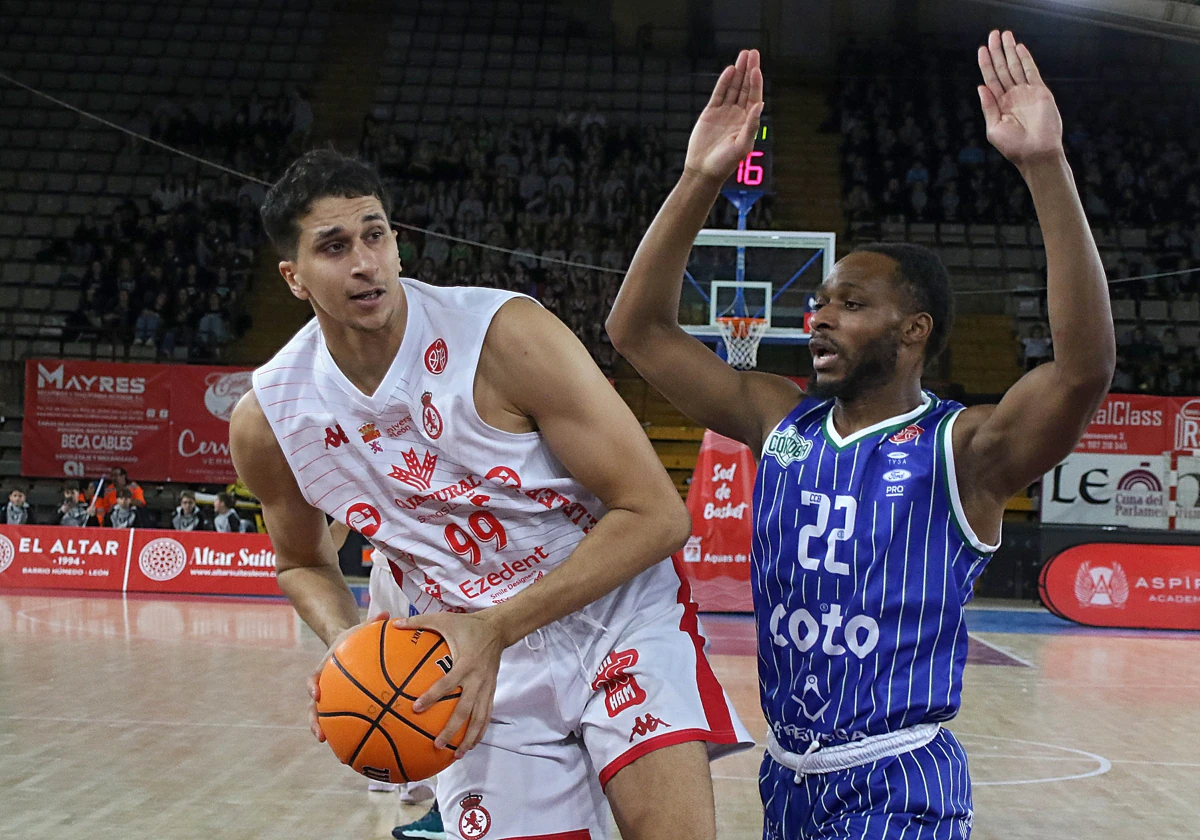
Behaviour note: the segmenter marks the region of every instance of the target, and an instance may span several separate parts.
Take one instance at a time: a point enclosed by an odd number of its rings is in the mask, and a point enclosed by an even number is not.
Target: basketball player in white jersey
[[[255,377],[231,421],[231,450],[239,474],[261,501],[276,551],[279,584],[313,632],[330,645],[359,622],[357,607],[339,572],[323,513],[350,524],[372,542],[420,615],[397,624],[435,629],[448,639],[454,666],[417,704],[419,709],[459,685],[462,698],[437,743],[444,744],[466,723],[456,762],[438,776],[438,801],[450,836],[601,838],[608,836],[609,806],[625,839],[716,836],[709,758],[753,744],[708,666],[687,587],[667,559],[691,532],[686,511],[635,418],[566,327],[531,299],[492,289],[437,288],[401,277],[395,237],[387,222],[390,202],[373,168],[325,149],[299,158],[267,195],[264,225],[283,258],[279,268],[294,296],[311,304],[316,315]]]

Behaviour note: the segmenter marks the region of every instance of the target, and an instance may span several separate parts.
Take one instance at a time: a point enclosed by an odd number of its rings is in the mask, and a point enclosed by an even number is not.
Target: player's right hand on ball
[[[326,740],[326,736],[320,726],[317,708],[317,703],[320,698],[320,687],[319,682],[321,674],[326,664],[332,656],[335,649],[345,638],[364,625],[379,621],[386,621],[390,619],[390,613],[383,612],[363,623],[349,628],[343,631],[334,638],[324,656],[316,668],[309,676],[307,680],[308,691],[310,698],[309,708],[310,730],[316,739],[323,744]]]

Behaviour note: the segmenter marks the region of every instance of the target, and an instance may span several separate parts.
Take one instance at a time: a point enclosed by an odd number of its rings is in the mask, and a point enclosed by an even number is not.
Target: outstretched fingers
[[[1016,85],[1009,71],[999,31],[993,30],[989,34],[987,47],[993,69],[1001,89],[1001,94]]]
[[[1001,36],[1006,68],[1016,84],[1028,84],[1024,68],[1018,54],[1016,41],[1012,31],[1004,31]]]
[[[719,77],[709,102],[709,107],[719,107],[724,101],[733,79],[735,70],[734,66],[731,65],[726,67]]]
[[[993,64],[991,53],[985,45],[978,48],[977,59],[984,84],[997,102],[1003,96],[1005,89],[999,80]]]
[[[746,107],[754,104],[761,99],[762,85],[762,78],[760,66],[760,55],[757,49],[742,52],[746,55],[746,71],[743,78],[743,83],[738,96],[737,103],[738,107]],[[757,85],[757,100],[754,96]]]
[[[734,65],[734,74],[729,88],[726,93],[722,104],[736,104],[742,94],[742,88],[746,81],[749,59],[749,51],[741,50]]]
[[[1017,44],[1016,51],[1028,82],[1034,85],[1043,85],[1041,76],[1036,64],[1028,48],[1023,44]]]

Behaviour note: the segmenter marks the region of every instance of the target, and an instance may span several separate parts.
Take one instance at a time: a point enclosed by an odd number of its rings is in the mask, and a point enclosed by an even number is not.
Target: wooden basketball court
[[[39,840],[78,837],[90,840],[387,838],[393,825],[419,815],[420,808],[401,808],[395,795],[366,793],[366,781],[345,768],[307,732],[304,680],[323,650],[284,602],[224,599],[150,599],[0,593],[0,838]],[[970,754],[975,784],[975,839],[984,840],[1035,838],[1193,838],[1200,823],[1200,634],[1098,631],[1072,627],[1040,610],[988,606],[973,608],[968,618],[973,640],[962,714],[951,726]],[[752,621],[747,618],[707,617],[714,667],[756,739],[765,735],[757,700]],[[714,763],[720,838],[757,840],[762,824],[755,779],[762,750]]]

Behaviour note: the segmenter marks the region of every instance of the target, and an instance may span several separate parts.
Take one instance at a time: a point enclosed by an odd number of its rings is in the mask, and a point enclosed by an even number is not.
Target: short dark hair
[[[925,360],[935,359],[945,349],[954,318],[954,299],[947,270],[936,253],[922,245],[896,242],[876,242],[857,246],[852,253],[861,252],[877,253],[891,258],[898,265],[891,279],[904,287],[910,298],[914,312],[926,312],[933,318],[933,324],[925,349]]]
[[[267,193],[260,212],[267,235],[284,259],[295,259],[300,233],[298,219],[310,211],[314,202],[325,197],[351,198],[373,196],[379,199],[389,217],[392,210],[391,197],[373,166],[359,159],[344,155],[331,148],[311,150],[295,160]]]
[[[180,499],[190,499],[194,502],[196,499],[195,492],[189,489],[185,489],[180,492]]]
[[[74,480],[68,480],[63,483],[63,492],[72,491],[78,493],[80,486],[78,481]]]
[[[217,494],[216,498],[226,507],[232,509],[235,507],[235,502],[234,498],[231,494],[224,492]]]
[[[122,499],[127,498],[132,499],[133,495],[131,491],[128,487],[124,487],[119,489],[116,494],[117,499]]]

